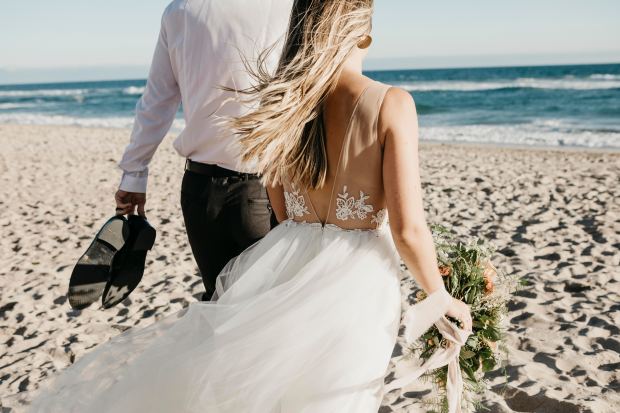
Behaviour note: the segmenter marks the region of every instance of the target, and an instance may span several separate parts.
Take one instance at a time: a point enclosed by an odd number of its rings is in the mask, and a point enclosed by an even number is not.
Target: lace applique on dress
[[[350,196],[347,189],[347,186],[344,186],[342,192],[338,194],[336,201],[336,218],[340,220],[346,221],[350,219],[355,219],[364,220],[368,218],[370,213],[371,223],[376,225],[377,229],[383,227],[387,221],[387,210],[384,208],[373,214],[374,210],[373,205],[366,203],[370,196],[362,191],[359,191],[359,198],[356,199],[354,196]]]
[[[307,214],[310,214],[309,210],[307,209],[304,196],[299,194],[299,190],[293,187],[291,192],[284,191],[285,200],[286,212],[289,219],[292,219],[296,217],[301,217]]]
[[[375,224],[377,228],[381,228],[387,224],[388,223],[387,216],[387,210],[388,209],[384,208],[380,210],[377,213],[372,216],[371,223]]]
[[[339,193],[336,202],[336,218],[344,221],[357,218],[362,220],[367,218],[368,214],[374,210],[373,206],[369,204],[366,204],[366,200],[370,197],[360,190],[359,200],[354,197],[349,197],[347,190],[347,186],[344,186],[343,191]]]

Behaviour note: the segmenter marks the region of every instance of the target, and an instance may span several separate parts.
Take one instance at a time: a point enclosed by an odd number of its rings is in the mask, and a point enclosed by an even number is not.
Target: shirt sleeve
[[[175,118],[181,99],[180,90],[173,69],[169,53],[165,19],[165,12],[162,21],[161,28],[144,93],[136,105],[134,126],[131,134],[131,138],[118,165],[123,171],[123,175],[119,189],[130,192],[146,192],[148,176],[148,166],[159,145],[169,130]]]

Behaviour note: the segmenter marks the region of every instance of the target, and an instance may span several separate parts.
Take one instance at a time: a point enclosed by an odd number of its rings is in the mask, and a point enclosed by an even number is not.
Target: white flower
[[[384,208],[380,210],[375,214],[374,214],[371,220],[371,223],[376,224],[376,228],[380,228],[387,223],[387,210]]]
[[[358,218],[363,220],[367,218],[367,214],[372,212],[373,210],[373,206],[371,205],[366,205],[365,201],[370,198],[369,197],[369,196],[364,194],[364,192],[360,191],[360,195],[359,199],[355,202],[356,214]]]
[[[360,197],[356,201],[355,197],[349,197],[347,190],[347,186],[344,186],[342,192],[338,194],[338,197],[336,201],[336,218],[340,220],[356,219],[366,219],[369,213],[371,213],[374,209],[372,205],[366,204],[366,200],[370,197],[360,190]]]
[[[350,198],[345,185],[342,193],[339,193],[336,202],[336,215],[337,219],[346,221],[350,218],[354,218],[354,214],[355,200],[352,196]]]
[[[284,191],[286,210],[286,212],[289,219],[292,219],[296,217],[301,217],[309,213],[305,203],[305,199],[303,195],[299,195],[299,191],[292,187],[292,192]]]

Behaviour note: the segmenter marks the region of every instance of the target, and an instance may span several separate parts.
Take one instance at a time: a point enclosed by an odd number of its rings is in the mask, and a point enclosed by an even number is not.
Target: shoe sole
[[[127,237],[127,225],[126,221],[119,219],[113,219],[105,224],[95,238],[85,253],[81,256],[73,270],[69,285],[68,297],[71,307],[75,309],[83,309],[99,299],[109,278],[110,266],[116,252],[122,248]]]
[[[131,250],[126,252],[128,255],[125,260],[138,260],[139,264],[134,265],[135,272],[129,271],[123,272],[107,282],[102,295],[102,304],[105,309],[110,308],[121,302],[128,297],[139,284],[142,278],[144,270],[144,263],[147,251],[153,248],[156,236],[156,232],[154,228],[149,225],[142,228],[136,239],[131,247]]]

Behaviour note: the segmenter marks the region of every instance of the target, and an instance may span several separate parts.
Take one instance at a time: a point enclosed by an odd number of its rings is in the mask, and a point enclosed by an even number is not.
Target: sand
[[[511,354],[507,384],[499,371],[490,372],[493,388],[484,402],[491,412],[583,412],[608,413],[620,411],[620,266],[620,154],[611,152],[501,148],[495,147],[423,144],[421,150],[428,221],[445,224],[464,236],[487,236],[498,248],[495,264],[524,278],[531,284],[514,297],[507,322]],[[128,300],[108,311],[95,306],[82,311],[71,310],[65,296],[72,265],[89,244],[97,228],[114,212],[113,195],[121,176],[116,164],[128,139],[128,130],[0,125],[0,356],[0,398],[3,412],[20,412],[44,379],[127,327],[144,326],[195,301],[203,289],[186,239],[179,201],[183,161],[171,148],[171,137],[166,138],[152,163],[146,214],[158,231],[158,240],[149,255],[144,281]],[[380,412],[423,412],[419,401],[432,395],[428,387],[421,384],[403,390],[401,397],[386,402]],[[405,303],[411,285],[404,284],[403,299]]]

